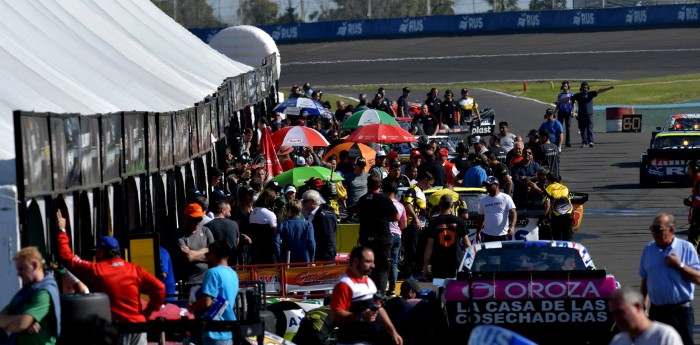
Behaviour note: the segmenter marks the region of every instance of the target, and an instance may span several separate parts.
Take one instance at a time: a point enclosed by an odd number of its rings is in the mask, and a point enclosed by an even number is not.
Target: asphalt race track
[[[332,42],[280,46],[283,66],[280,84],[285,93],[291,85],[310,82],[326,92],[333,92],[322,85],[347,85],[374,84],[387,86],[389,98],[396,99],[403,84],[426,84],[425,90],[412,90],[411,99],[422,100],[430,84],[461,83],[469,88],[470,82],[492,80],[584,80],[627,79],[700,72],[700,28],[611,32],[511,35]],[[648,228],[655,214],[664,212],[675,213],[677,232],[686,239],[687,209],[680,200],[690,194],[690,187],[665,183],[655,188],[641,189],[638,184],[640,153],[649,146],[650,133],[595,133],[595,148],[580,148],[580,138],[572,127],[572,148],[565,148],[562,154],[562,181],[572,191],[590,193],[589,201],[585,205],[583,227],[574,237],[589,249],[597,266],[606,268],[624,285],[639,287],[638,265],[642,249],[651,238]],[[541,123],[546,104],[472,88],[471,94],[483,108],[495,107],[497,121],[508,120],[514,133],[523,135]],[[696,320],[700,320],[700,300],[696,297],[694,301]],[[605,86],[605,82],[592,82],[592,89]],[[595,123],[597,131],[605,130],[605,123]],[[356,91],[340,91],[346,95],[357,97]],[[453,89],[457,95],[460,86]]]

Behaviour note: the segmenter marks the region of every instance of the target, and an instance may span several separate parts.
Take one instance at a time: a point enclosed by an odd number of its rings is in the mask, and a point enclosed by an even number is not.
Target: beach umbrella
[[[327,161],[328,157],[334,154],[338,157],[340,157],[340,152],[346,149],[349,153],[349,155],[353,161],[358,157],[363,157],[367,161],[367,165],[364,170],[368,172],[372,165],[374,165],[375,160],[376,156],[376,150],[367,145],[360,143],[349,142],[345,142],[335,146],[330,150],[323,157],[323,161]]]
[[[328,109],[324,108],[321,103],[312,99],[303,97],[297,97],[293,98],[290,98],[277,105],[272,111],[282,113],[289,115],[301,115],[303,110],[303,114],[310,115],[321,116],[327,118],[332,118],[332,113]]]
[[[289,126],[281,129],[272,134],[271,138],[275,147],[288,146],[300,146],[304,147],[311,146],[319,146],[326,147],[330,145],[324,136],[313,128],[301,126]]]
[[[360,127],[351,133],[345,141],[356,142],[395,143],[417,142],[417,140],[414,135],[399,126],[395,126],[383,124],[373,124]]]
[[[343,176],[324,167],[316,166],[311,166],[309,167],[298,167],[284,172],[274,177],[271,181],[276,181],[281,185],[285,185],[292,184],[296,186],[302,186],[311,178],[319,178],[325,181],[329,180],[334,182],[343,181]]]
[[[385,124],[397,126],[400,124],[396,121],[393,117],[387,113],[383,111],[371,109],[359,111],[351,115],[348,119],[343,122],[343,128],[354,129],[367,125],[372,124]]]

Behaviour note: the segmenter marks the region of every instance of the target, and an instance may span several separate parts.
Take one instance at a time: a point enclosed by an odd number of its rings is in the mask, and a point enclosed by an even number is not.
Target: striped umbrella
[[[365,125],[374,124],[384,124],[398,126],[398,122],[390,115],[383,111],[371,109],[359,111],[351,115],[348,119],[343,122],[343,127],[349,129],[355,129]]]

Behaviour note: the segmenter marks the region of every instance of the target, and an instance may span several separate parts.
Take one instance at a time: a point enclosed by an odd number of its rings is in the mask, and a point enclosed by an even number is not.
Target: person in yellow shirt
[[[543,203],[545,208],[545,215],[549,218],[553,240],[573,241],[573,208],[569,191],[567,187],[560,183],[560,178],[551,172],[546,174],[546,178]]]

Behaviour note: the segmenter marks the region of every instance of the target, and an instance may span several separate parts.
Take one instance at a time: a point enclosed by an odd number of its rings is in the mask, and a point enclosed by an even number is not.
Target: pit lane
[[[287,45],[280,46],[283,64],[287,62],[332,61],[366,59],[384,59],[410,56],[431,57],[477,54],[493,54],[491,58],[436,59],[360,62],[342,62],[335,64],[296,64],[283,67],[280,84],[286,92],[287,86],[308,81],[315,85],[338,85],[371,84],[387,85],[387,95],[393,99],[399,97],[401,85],[427,83],[424,90],[412,90],[411,99],[423,99],[431,84],[466,81],[539,79],[543,80],[580,79],[628,79],[697,72],[700,68],[700,28],[585,33],[539,34],[378,40]],[[565,148],[562,154],[561,171],[564,183],[572,190],[590,194],[586,204],[582,229],[575,236],[575,240],[584,244],[590,251],[596,265],[613,273],[622,284],[639,288],[638,265],[643,246],[652,239],[647,229],[656,213],[666,212],[676,215],[677,234],[682,238],[687,238],[687,208],[682,205],[682,198],[689,196],[690,188],[666,183],[656,188],[640,189],[638,183],[638,167],[640,155],[648,146],[651,133],[595,133],[595,148],[579,148],[580,139],[573,128],[572,139],[573,148]],[[508,121],[514,133],[525,135],[529,129],[539,127],[546,104],[472,88],[470,93],[482,107],[495,107],[497,121]],[[324,93],[335,92],[356,97],[358,92],[343,90],[336,91],[321,87]],[[696,293],[694,304],[696,320],[700,320],[700,302]],[[553,51],[591,52],[587,54],[539,54]],[[505,56],[517,52],[532,53],[526,57]],[[592,82],[593,89],[605,86],[605,82]],[[596,123],[597,131],[605,128],[605,123]],[[696,343],[700,343],[700,337],[696,336]]]

